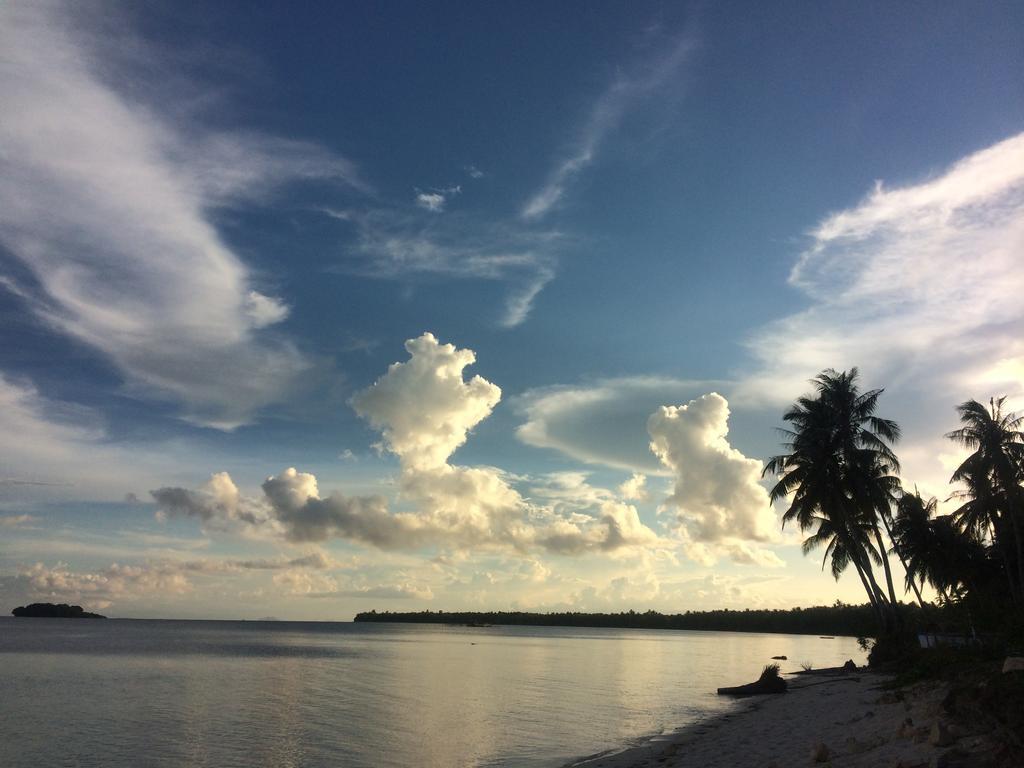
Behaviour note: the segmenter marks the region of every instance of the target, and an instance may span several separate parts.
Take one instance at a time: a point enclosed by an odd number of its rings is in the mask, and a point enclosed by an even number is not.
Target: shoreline
[[[750,697],[726,712],[715,714],[624,750],[586,756],[567,764],[562,768],[784,768],[794,765],[830,765],[836,768],[917,768],[937,764],[945,765],[976,764],[954,762],[962,753],[985,753],[992,747],[984,736],[967,734],[949,722],[941,707],[949,685],[935,681],[918,684],[900,692],[881,688],[892,676],[862,670],[842,675],[826,670],[786,675],[789,693]]]

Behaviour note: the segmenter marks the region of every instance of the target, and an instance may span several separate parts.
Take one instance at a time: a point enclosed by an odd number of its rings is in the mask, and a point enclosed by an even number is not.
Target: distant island
[[[104,619],[108,617],[99,614],[84,611],[82,607],[77,605],[42,603],[34,603],[27,606],[16,607],[11,612],[14,617],[36,617],[69,618]]]
[[[473,626],[508,625],[561,626],[759,632],[840,636],[873,636],[878,632],[873,609],[870,605],[849,605],[838,602],[831,606],[767,610],[731,610],[727,609],[673,614],[663,614],[652,610],[644,612],[598,613],[568,612],[558,613],[500,612],[454,612],[434,611],[410,612],[361,612],[354,617],[355,622],[388,622],[456,624]],[[916,606],[904,605],[908,615],[916,615],[920,610]]]

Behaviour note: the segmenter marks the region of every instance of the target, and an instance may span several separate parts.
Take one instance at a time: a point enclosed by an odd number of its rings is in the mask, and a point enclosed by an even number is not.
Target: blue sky
[[[1,9],[0,99],[8,106],[0,131],[0,524],[0,592],[7,601],[66,598],[124,615],[343,618],[366,608],[690,608],[858,601],[858,584],[832,581],[780,526],[757,478],[783,411],[821,368],[860,366],[866,386],[884,386],[883,412],[904,424],[904,480],[944,499],[957,451],[943,440],[959,401],[1003,393],[1019,399],[1024,387],[1020,260],[1024,238],[1024,14],[1018,4],[670,4],[655,3],[389,4],[74,4],[11,2]]]

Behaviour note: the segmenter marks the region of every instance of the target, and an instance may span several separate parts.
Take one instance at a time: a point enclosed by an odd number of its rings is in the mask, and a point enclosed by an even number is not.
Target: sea
[[[861,664],[865,659],[854,638],[721,632],[504,626],[480,627],[413,624],[0,618],[0,765],[4,768],[95,767],[110,768],[257,768],[400,768],[557,768],[597,753],[627,748],[726,710],[736,703],[715,694],[716,687],[751,682],[774,656],[786,655],[782,671],[836,666],[851,658]]]

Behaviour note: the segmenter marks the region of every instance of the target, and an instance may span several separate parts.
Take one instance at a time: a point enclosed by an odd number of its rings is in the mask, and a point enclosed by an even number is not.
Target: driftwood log
[[[759,679],[755,682],[739,686],[717,688],[718,695],[743,696],[775,694],[786,693],[787,683],[779,674],[779,664],[773,664],[765,667]]]

